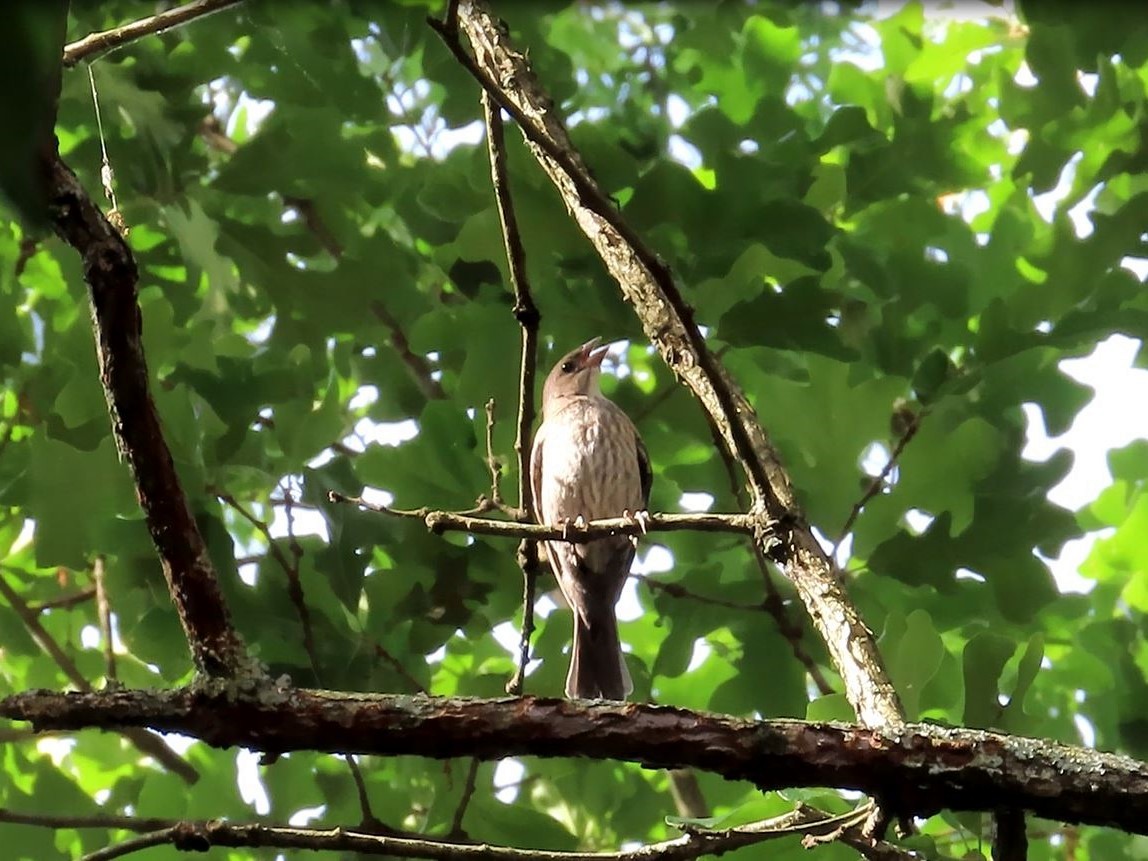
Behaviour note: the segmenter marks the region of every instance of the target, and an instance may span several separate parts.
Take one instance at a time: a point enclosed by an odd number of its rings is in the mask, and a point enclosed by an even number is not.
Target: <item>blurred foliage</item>
[[[1112,334],[1148,336],[1148,290],[1126,262],[1147,257],[1148,20],[1128,7],[1041,1],[959,18],[914,4],[898,9],[777,3],[508,5],[502,14],[572,124],[572,135],[599,180],[673,268],[706,331],[772,431],[813,525],[833,540],[893,446],[907,411],[924,412],[918,435],[850,530],[847,576],[913,718],[995,728],[1148,757],[1148,443],[1110,452],[1113,481],[1081,512],[1066,511],[1045,498],[1072,464],[1067,451],[1039,464],[1022,458],[1030,403],[1054,435],[1067,429],[1092,392],[1058,369]],[[327,490],[382,489],[400,506],[466,507],[487,490],[484,402],[497,401],[494,447],[513,497],[517,336],[474,85],[424,23],[425,3],[273,3],[256,1],[113,52],[92,64],[117,191],[138,261],[149,372],[175,458],[243,635],[270,669],[299,683],[354,690],[497,696],[511,673],[521,585],[512,543],[431,536],[418,524],[328,504]],[[165,686],[190,678],[190,661],[124,467],[116,460],[97,372],[78,256],[13,209],[0,227],[0,574],[34,607],[90,586],[93,559],[105,555],[123,684]],[[700,410],[646,347],[637,323],[512,129],[508,161],[544,336],[542,362],[595,334],[628,342],[605,389],[638,421],[656,471],[652,508],[679,511],[683,493],[710,494],[715,511],[739,506]],[[621,624],[639,697],[692,708],[768,716],[844,716],[840,694],[815,691],[770,616],[634,586],[643,613]],[[238,787],[236,754],[192,743],[187,755],[203,776],[190,790],[115,736],[85,731],[69,741],[6,744],[0,806],[27,811],[254,818]],[[463,826],[474,839],[540,848],[609,847],[673,835],[667,776],[628,764],[530,759],[520,781],[495,798],[493,764],[484,764]],[[463,790],[465,765],[395,757],[361,763],[375,813],[394,826],[445,836]],[[763,599],[763,579],[746,547],[731,538],[678,533],[648,540],[672,553],[673,568],[653,575],[693,594],[752,607]],[[297,753],[258,769],[274,821],[314,807],[321,826],[361,820],[353,778],[339,758]],[[61,152],[97,197],[101,151],[85,64],[63,74],[57,128]],[[69,685],[6,603],[0,603],[0,692]],[[1031,859],[1133,857],[1145,841],[1098,829],[1032,822]],[[18,86],[2,95],[10,122],[0,174],[19,206],[30,200],[22,153],[33,152],[46,108]],[[96,686],[104,670],[93,601],[41,611],[42,623]],[[125,835],[5,826],[7,858],[69,859]],[[938,814],[913,842],[927,858],[986,856],[982,816]],[[540,620],[529,691],[559,695],[571,620],[563,608]],[[701,774],[701,788],[717,817],[776,814],[789,799]],[[270,529],[276,549],[298,569],[314,631],[315,665],[304,651],[300,621],[265,533],[216,497],[228,493]],[[1046,563],[1068,540],[1104,530],[1081,572],[1093,585],[1087,595],[1060,592]],[[154,3],[72,4],[68,40],[149,14]],[[837,845],[805,851],[795,839],[768,845],[770,859],[853,857]],[[811,658],[840,686],[796,601],[777,573]],[[840,810],[833,792],[800,795]]]

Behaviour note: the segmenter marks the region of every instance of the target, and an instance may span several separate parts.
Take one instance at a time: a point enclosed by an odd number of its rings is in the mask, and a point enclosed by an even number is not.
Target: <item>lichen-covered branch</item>
[[[432,23],[452,52],[520,126],[530,148],[639,317],[643,329],[680,381],[687,385],[709,415],[724,444],[745,470],[753,498],[753,509],[782,524],[782,534],[764,550],[786,570],[842,676],[845,691],[860,720],[871,726],[895,727],[904,721],[903,709],[886,672],[874,638],[836,578],[832,564],[800,512],[781,462],[747,399],[704,341],[690,308],[665,265],[625,221],[608,195],[599,187],[573,147],[553,101],[537,79],[526,56],[513,45],[504,26],[481,0],[460,2],[457,22]],[[464,49],[457,35],[464,32],[473,49],[473,56]]]
[[[439,758],[472,756],[491,761],[509,756],[578,757],[635,762],[651,768],[692,767],[733,779],[750,781],[763,790],[813,786],[857,790],[879,797],[897,815],[930,815],[941,809],[996,811],[1009,808],[1056,820],[1117,827],[1130,833],[1148,834],[1148,762],[1058,743],[969,729],[910,723],[890,733],[860,726],[787,720],[745,720],[669,707],[522,697],[490,700],[359,694],[314,690],[260,688],[251,696],[237,696],[235,686],[215,683],[165,692],[124,690],[95,693],[24,692],[0,700],[0,716],[31,722],[38,730],[143,727],[195,737],[219,748],[238,746],[273,753],[301,750],[384,755],[418,755]]]
[[[70,168],[56,155],[45,166],[51,185],[51,217],[56,234],[80,253],[89,290],[100,374],[118,450],[131,468],[141,506],[196,665],[200,670],[219,675],[236,675],[250,667],[244,644],[232,625],[209,554],[180,483],[149,387],[149,379],[142,341],[142,318],[137,299],[138,274],[135,261],[125,241],[87,194]]]

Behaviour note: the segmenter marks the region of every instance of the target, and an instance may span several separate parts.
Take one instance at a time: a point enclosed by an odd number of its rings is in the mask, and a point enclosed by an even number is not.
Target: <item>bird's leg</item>
[[[648,510],[642,509],[632,512],[628,509],[624,509],[622,513],[622,519],[629,523],[633,523],[638,525],[643,535],[648,534],[648,524],[650,517]]]

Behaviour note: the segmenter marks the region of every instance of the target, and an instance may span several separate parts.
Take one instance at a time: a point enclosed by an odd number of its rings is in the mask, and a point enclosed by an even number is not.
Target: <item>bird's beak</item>
[[[579,355],[580,363],[583,368],[595,368],[600,367],[605,357],[609,350],[609,345],[598,346],[601,344],[601,337],[595,337],[587,342],[581,347]]]

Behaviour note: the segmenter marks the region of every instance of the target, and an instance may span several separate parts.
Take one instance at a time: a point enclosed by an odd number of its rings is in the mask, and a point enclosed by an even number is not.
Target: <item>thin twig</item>
[[[795,810],[770,819],[722,830],[690,829],[678,837],[632,849],[612,852],[523,849],[444,840],[432,840],[412,835],[392,836],[342,828],[325,829],[299,828],[259,823],[237,823],[220,820],[139,820],[139,827],[121,817],[80,817],[72,818],[69,825],[57,825],[66,818],[19,816],[21,824],[63,827],[116,829],[143,832],[139,836],[83,856],[82,861],[111,861],[153,846],[168,844],[186,851],[206,851],[211,847],[297,849],[351,852],[407,858],[440,859],[444,861],[628,861],[680,861],[791,836],[840,832],[846,840],[851,833],[841,826],[857,819],[857,811],[827,818],[802,805]],[[0,809],[0,822],[7,812]],[[890,857],[911,858],[908,854]]]
[[[375,642],[372,644],[375,655],[385,661],[403,678],[408,682],[415,691],[424,694],[429,694],[429,692],[406,668],[393,654],[379,643]]]
[[[121,47],[144,37],[160,33],[237,4],[243,0],[196,0],[184,5],[106,31],[96,32],[65,46],[62,61],[64,66],[69,68],[81,61]]]
[[[91,692],[92,686],[79,670],[76,664],[64,651],[42,624],[37,613],[32,610],[1,573],[0,575],[0,592],[22,621],[32,637],[53,660],[73,685],[80,691]],[[162,739],[145,729],[139,728],[120,729],[122,735],[133,743],[141,753],[150,756],[189,784],[193,784],[200,778],[195,768],[189,764],[164,743]]]
[[[833,545],[830,557],[835,560],[838,548],[853,527],[864,506],[885,487],[888,479],[904,450],[917,433],[926,412],[911,414],[908,424],[898,440],[890,457],[878,475],[874,477],[859,500],[853,505],[846,521]]]
[[[369,796],[361,770],[353,754],[348,753],[344,755],[355,785],[361,812],[361,820],[359,826],[362,830],[372,833],[380,833],[391,834],[396,832],[374,815],[370,805]]]
[[[264,537],[267,543],[268,551],[281,567],[286,577],[289,597],[299,619],[302,630],[303,645],[313,673],[318,676],[318,665],[309,609],[306,603],[298,565],[299,556],[302,552],[300,547],[294,563],[288,558],[271,532],[269,524],[262,520],[246,508],[232,495],[221,488],[212,486],[207,489],[214,495],[257,529]]]
[[[713,606],[717,606],[740,611],[759,612],[766,610],[765,603],[739,603],[703,595],[689,590],[677,583],[660,581],[644,574],[630,572],[629,577],[642,583],[652,591],[661,592],[675,598],[688,599]]]
[[[465,839],[468,835],[463,828],[463,820],[476,789],[477,774],[480,764],[479,758],[472,758],[469,765],[458,805],[457,805],[448,834],[452,839]]]
[[[531,641],[535,628],[535,617],[534,610],[537,582],[541,569],[537,541],[525,537],[520,542],[516,556],[516,560],[523,575],[523,592],[522,596],[523,618],[519,644],[519,657],[514,674],[508,681],[505,690],[511,695],[520,696],[524,693],[526,673],[530,658]]]
[[[779,632],[789,644],[792,653],[802,666],[822,695],[833,694],[833,689],[819,666],[803,646],[803,629],[791,619],[776,583],[767,556],[757,541],[750,542],[756,564],[762,577],[765,594],[761,607],[772,617]],[[733,456],[726,447],[720,445],[719,434],[713,423],[709,422],[716,448],[724,464],[730,483],[731,491],[739,505],[747,505],[743,487],[737,480],[737,472]]]
[[[170,843],[177,846],[177,836],[181,828],[177,825],[164,829],[144,834],[125,840],[120,843],[81,856],[80,861],[110,861],[153,847]],[[204,845],[204,850],[209,847]]]
[[[329,255],[336,260],[340,260],[344,254],[344,248],[329,227],[318,211],[318,207],[313,199],[284,194],[283,199],[284,205],[293,210],[302,220],[304,225]]]
[[[105,674],[108,681],[114,683],[117,679],[116,658],[112,633],[110,604],[107,597],[105,579],[105,557],[101,554],[96,556],[93,565],[93,577],[95,586],[97,614],[105,658]]]
[[[741,513],[651,513],[640,522],[624,517],[602,519],[583,523],[575,521],[565,525],[544,525],[486,518],[467,513],[444,511],[426,508],[402,510],[332,491],[328,495],[330,502],[352,504],[364,509],[392,516],[422,520],[431,532],[459,531],[482,535],[584,543],[600,538],[621,535],[641,535],[654,532],[689,531],[753,534],[772,529],[772,524],[758,515]]]
[[[485,438],[486,444],[486,460],[491,479],[491,494],[490,499],[493,504],[501,508],[504,504],[501,495],[500,485],[501,473],[501,465],[495,456],[493,438],[495,423],[495,400],[492,398],[487,401],[485,406],[486,422]]]
[[[482,98],[492,182],[508,264],[509,275],[515,298],[513,313],[520,326],[521,340],[515,450],[517,459],[519,520],[529,520],[533,512],[532,486],[530,476],[530,438],[535,416],[534,389],[535,385],[540,314],[532,298],[524,248],[510,192],[503,123],[499,109],[485,90]],[[541,570],[537,543],[530,539],[522,539],[515,557],[523,574],[523,618],[517,667],[506,688],[507,692],[517,696],[523,693],[531,640],[534,630],[534,605],[537,580]],[[447,27],[457,26],[457,2],[447,11]]]
[[[31,612],[38,614],[48,610],[63,609],[69,609],[93,599],[96,595],[96,590],[94,586],[38,603],[28,605]]]
[[[411,377],[427,400],[441,400],[447,398],[440,382],[433,377],[433,370],[429,361],[412,350],[400,323],[380,301],[375,300],[370,303],[370,310],[389,332],[391,345],[410,373]]]

